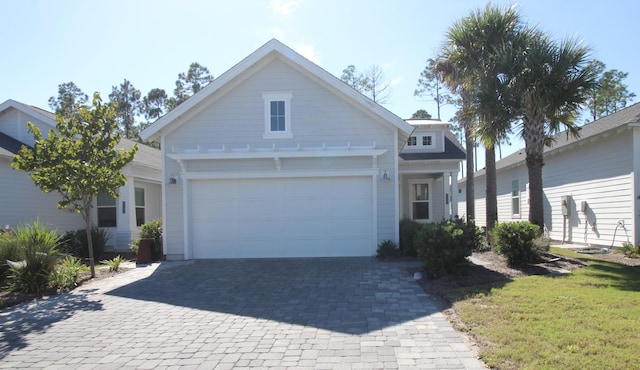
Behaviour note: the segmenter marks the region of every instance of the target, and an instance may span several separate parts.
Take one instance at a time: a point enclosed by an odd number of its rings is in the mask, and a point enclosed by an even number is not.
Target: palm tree
[[[494,56],[495,52],[509,47],[515,43],[515,38],[523,26],[518,12],[514,6],[503,8],[488,4],[483,11],[477,10],[454,23],[448,31],[442,57],[449,65],[449,69],[443,69],[450,82],[455,82],[454,86],[466,93],[468,107],[466,116],[470,114],[479,120],[475,132],[486,150],[486,197],[487,227],[488,233],[492,230],[497,220],[497,195],[495,157],[495,146],[509,131],[513,119],[512,110],[506,109],[495,83],[500,81],[499,76],[504,66],[498,64]],[[473,177],[468,165],[467,186]],[[457,80],[451,80],[451,71],[457,71]],[[469,195],[467,195],[467,204],[469,204]],[[468,123],[465,128],[472,127]]]
[[[544,228],[543,186],[542,169],[544,163],[543,153],[545,144],[550,144],[549,138],[563,129],[573,136],[579,136],[579,128],[576,124],[577,112],[588,98],[589,89],[595,84],[595,71],[588,63],[590,49],[574,39],[567,39],[558,44],[550,39],[548,35],[536,29],[529,29],[520,34],[527,48],[516,54],[504,53],[500,56],[512,64],[512,72],[507,83],[517,92],[511,104],[520,116],[522,136],[525,142],[526,161],[529,180],[529,221]]]

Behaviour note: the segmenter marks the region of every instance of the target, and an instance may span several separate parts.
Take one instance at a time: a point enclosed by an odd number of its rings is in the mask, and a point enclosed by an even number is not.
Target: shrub
[[[406,256],[417,257],[417,252],[415,244],[415,239],[418,232],[423,224],[413,220],[409,219],[401,219],[399,226],[399,234],[400,243],[399,247],[402,255]]]
[[[152,258],[155,260],[160,259],[163,254],[162,241],[162,218],[158,218],[142,225],[141,230],[139,236],[140,239],[145,239],[149,238],[154,239],[154,250],[152,250]]]
[[[421,227],[416,236],[415,243],[418,255],[427,274],[433,277],[438,277],[453,272],[462,265],[468,263],[466,258],[475,250],[481,246],[480,231],[472,221],[466,222],[462,219],[456,217],[455,219],[443,221],[439,223],[433,223],[425,224]]]
[[[5,262],[8,260],[14,261],[18,261],[23,260],[22,254],[17,239],[14,235],[2,233],[0,231],[0,283],[6,278],[9,272],[9,265]]]
[[[493,230],[493,234],[495,241],[495,247],[497,252],[505,256],[509,265],[517,265],[534,261],[538,256],[540,252],[540,247],[536,241],[540,235],[540,227],[527,221],[520,221],[497,224]]]
[[[78,230],[66,232],[61,239],[61,252],[68,254],[81,259],[89,259],[87,236],[86,233],[86,229],[80,229]],[[98,262],[101,258],[106,248],[108,248],[108,241],[110,237],[108,230],[93,227],[91,231],[94,257],[94,262]]]
[[[631,243],[627,242],[622,242],[622,246],[619,250],[619,252],[624,254],[626,257],[633,258],[639,258],[640,256],[640,246],[636,247]]]
[[[119,255],[110,260],[101,261],[101,263],[107,264],[109,267],[109,272],[117,272],[121,263],[125,260],[120,257],[122,256]]]
[[[88,267],[82,264],[80,260],[72,256],[67,256],[61,263],[57,264],[49,276],[49,280],[51,287],[66,290],[77,286],[81,273],[90,271]]]
[[[8,278],[9,288],[15,291],[36,292],[47,288],[49,275],[53,270],[59,259],[58,246],[61,238],[57,235],[57,230],[49,230],[38,221],[36,221],[31,225],[18,226],[15,236],[22,260],[10,263],[10,270]]]
[[[376,258],[385,259],[383,258],[395,257],[399,256],[400,252],[396,243],[390,240],[384,240],[378,244]]]

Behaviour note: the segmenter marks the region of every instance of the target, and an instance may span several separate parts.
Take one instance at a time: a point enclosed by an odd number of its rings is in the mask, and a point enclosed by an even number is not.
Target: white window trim
[[[264,107],[264,112],[265,132],[263,136],[264,139],[285,139],[292,138],[293,134],[291,128],[292,124],[291,113],[291,104],[292,92],[270,92],[268,93],[263,93]],[[271,116],[270,103],[273,101],[285,101],[285,131],[271,131]]]
[[[416,147],[418,146],[418,141],[417,136],[410,136],[408,140],[407,141],[407,146]],[[411,143],[415,140],[415,144]]]
[[[409,180],[409,209],[410,215],[412,220],[423,223],[427,223],[432,221],[432,202],[433,204],[432,196],[432,192],[433,188],[432,181],[424,180]],[[431,218],[425,219],[413,219],[413,205],[415,197],[414,190],[414,185],[419,185],[421,184],[427,184],[428,188],[429,199],[427,199],[429,216]]]
[[[521,218],[522,206],[521,198],[520,183],[519,179],[513,179],[511,183],[510,199],[511,217],[515,219],[517,219]],[[513,204],[513,200],[517,198],[518,200],[518,205],[519,211],[518,213],[514,213]],[[513,182],[517,180],[518,191],[518,195],[516,196],[513,195]]]
[[[431,148],[435,147],[435,135],[430,133],[426,133],[422,135],[421,134],[420,145],[421,146],[425,148]],[[431,144],[429,145],[424,145],[423,143],[426,137],[431,137]]]

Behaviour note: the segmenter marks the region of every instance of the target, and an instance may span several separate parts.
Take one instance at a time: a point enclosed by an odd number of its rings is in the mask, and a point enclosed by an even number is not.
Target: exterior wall
[[[250,77],[219,96],[214,93],[205,104],[209,104],[182,125],[164,137],[163,152],[185,149],[220,149],[224,144],[229,150],[245,148],[270,148],[274,144],[280,147],[320,147],[325,143],[328,147],[341,146],[371,146],[375,141],[377,149],[387,149],[386,153],[377,158],[378,169],[389,171],[392,176],[395,171],[398,153],[394,151],[394,130],[375,120],[366,112],[357,108],[278,58],[269,62]],[[186,198],[184,190],[189,184],[189,180],[179,179],[177,184],[165,186],[166,203],[165,222],[167,259],[183,259],[185,230],[183,209],[191,200]],[[262,95],[268,92],[291,92],[291,125],[293,139],[264,139],[265,127],[264,101]],[[376,181],[377,199],[377,240],[397,240],[395,213],[395,182]],[[359,168],[373,169],[372,158],[357,158],[315,158],[282,160],[282,169],[295,170],[345,170]],[[187,171],[276,171],[274,160],[204,160],[187,162]],[[172,175],[180,175],[181,169],[177,162],[165,156],[165,182]]]
[[[0,157],[0,203],[0,226],[9,225],[14,228],[19,225],[31,223],[37,219],[42,223],[47,225],[52,229],[58,229],[58,233],[84,228],[84,221],[80,215],[67,212],[56,207],[59,197],[57,193],[43,193],[33,182],[26,172],[11,169],[11,159]]]
[[[619,246],[628,239],[632,242],[636,231],[634,226],[637,220],[633,210],[634,199],[638,197],[633,191],[634,171],[632,158],[633,152],[633,136],[626,130],[570,149],[546,155],[543,170],[545,225],[552,240],[564,241],[568,243],[590,245]],[[498,222],[528,220],[528,201],[527,188],[528,178],[526,166],[523,162],[515,168],[498,171]],[[476,221],[479,226],[486,226],[484,208],[485,177],[481,176],[475,178],[476,208]],[[511,181],[519,178],[521,193],[521,214],[519,218],[511,216]],[[569,213],[565,229],[561,205],[561,196],[570,196]],[[460,209],[464,210],[465,184],[461,184],[461,198]],[[584,200],[588,204],[585,212],[581,212],[581,204]]]
[[[32,122],[39,128],[43,137],[47,136],[49,130],[55,127],[13,108],[10,108],[5,111],[0,113],[0,131],[30,146],[34,145],[34,140],[33,135],[28,130],[27,122]]]

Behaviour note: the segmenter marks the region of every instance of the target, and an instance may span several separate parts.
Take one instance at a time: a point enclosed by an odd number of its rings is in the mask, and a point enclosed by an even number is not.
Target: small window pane
[[[144,188],[135,188],[135,205],[138,207],[144,207],[145,205],[145,199]]]
[[[428,220],[429,218],[429,211],[428,202],[420,202],[416,203],[413,203],[413,219],[416,220]]]
[[[415,136],[411,136],[408,140],[408,145],[411,146],[416,146],[417,144],[417,138]]]
[[[97,208],[98,214],[98,227],[117,227],[116,220],[116,207],[108,207],[106,208]]]
[[[143,208],[136,208],[136,222],[137,226],[142,226],[145,222],[145,209]]]
[[[521,213],[519,209],[520,207],[520,202],[519,198],[512,198],[512,214],[516,215]]]
[[[418,201],[422,201],[427,200],[429,199],[428,194],[428,185],[426,184],[415,184],[414,187],[415,200]]]
[[[116,199],[107,194],[98,194],[97,199],[97,206],[115,206],[116,204]]]
[[[271,120],[270,124],[272,132],[281,131],[286,131],[285,124],[285,101],[270,101],[270,114]]]
[[[517,180],[513,180],[512,183],[512,196],[515,197],[519,196],[519,181]]]
[[[422,140],[423,140],[422,146],[431,146],[432,144],[432,136],[423,136]]]

